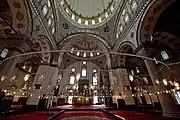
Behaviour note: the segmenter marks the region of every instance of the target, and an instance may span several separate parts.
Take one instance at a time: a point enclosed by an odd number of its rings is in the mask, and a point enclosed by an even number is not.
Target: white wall
[[[123,86],[130,86],[130,84],[127,73],[126,69],[117,69],[112,71],[112,76],[110,78],[111,83],[113,83],[112,86],[113,84],[112,90],[114,90],[115,95],[114,95],[115,97],[113,97],[113,102],[117,103],[117,99],[124,99],[127,106],[128,105],[133,105],[134,103],[134,101],[132,97],[132,93],[131,90],[125,90],[125,87]],[[120,94],[119,93],[121,93],[121,97]],[[120,96],[120,97],[116,97],[118,96]]]
[[[71,65],[67,68],[64,70],[62,80],[61,78],[60,85],[60,92],[64,90],[66,85],[69,84],[69,80],[71,73],[72,75],[71,68],[75,67],[73,68],[76,68],[75,75],[78,73],[82,74],[81,73],[82,67],[83,66],[82,62],[84,61],[79,61],[81,62],[77,62]],[[100,68],[94,64],[90,62],[87,62],[87,78],[91,84],[92,82],[92,76],[93,78],[92,73],[93,69],[95,68],[97,69],[98,77],[98,83],[100,80]],[[78,83],[76,79],[75,84],[76,84]]]

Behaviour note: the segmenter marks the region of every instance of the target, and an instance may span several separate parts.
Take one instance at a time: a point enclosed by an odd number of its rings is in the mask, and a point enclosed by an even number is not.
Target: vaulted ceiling
[[[175,0],[177,1],[171,5],[171,6],[164,10],[157,22],[155,27],[154,32],[163,31],[170,33],[180,38],[180,33],[179,35],[180,27],[180,14],[176,11],[180,11],[180,2],[179,0]]]

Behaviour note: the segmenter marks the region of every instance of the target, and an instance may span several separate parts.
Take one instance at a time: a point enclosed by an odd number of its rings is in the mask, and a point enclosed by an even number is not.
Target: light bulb
[[[163,79],[163,84],[167,86],[168,83],[166,79]]]

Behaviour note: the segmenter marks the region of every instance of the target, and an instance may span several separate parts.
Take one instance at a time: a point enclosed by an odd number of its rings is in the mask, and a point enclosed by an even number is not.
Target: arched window
[[[50,17],[48,20],[48,26],[51,26],[52,22],[52,18]]]
[[[0,56],[2,58],[6,58],[7,55],[9,51],[7,48],[4,48],[1,53]]]
[[[83,68],[82,71],[82,76],[85,77],[86,77],[86,72],[87,72],[86,68]]]
[[[75,76],[71,75],[73,76],[70,76],[70,82],[68,83],[73,84],[74,84],[75,80]]]
[[[53,26],[52,30],[52,34],[56,33],[55,32],[55,28]]]
[[[70,53],[74,53],[72,52],[76,49],[73,47],[72,47]]]
[[[93,57],[94,56],[92,52],[90,53],[90,57]]]
[[[80,52],[77,52],[76,55],[79,56],[80,54]]]
[[[161,55],[163,59],[164,60],[170,59],[169,58],[169,57],[166,51],[161,51]]]
[[[95,76],[93,76],[93,85],[97,85],[97,77]]]
[[[129,15],[130,14],[126,13],[124,19],[126,24],[129,20]]]
[[[52,7],[51,6],[50,0],[48,0],[48,7]]]
[[[84,52],[83,57],[86,57],[86,52]]]
[[[30,67],[28,71],[31,72],[32,72],[32,67]]]
[[[97,85],[97,69],[93,69],[93,85]]]
[[[80,73],[77,73],[76,76],[76,77],[77,82],[80,78]]]
[[[42,9],[43,15],[46,16],[48,12],[48,6],[45,4]]]

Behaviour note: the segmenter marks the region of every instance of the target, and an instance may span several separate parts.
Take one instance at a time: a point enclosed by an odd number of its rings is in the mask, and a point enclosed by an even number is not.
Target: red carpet
[[[49,108],[52,109],[96,109],[101,108],[106,109],[104,108],[109,108],[111,107],[107,107],[104,105],[95,105],[85,106],[81,106],[67,105],[63,105],[61,106],[57,106]]]
[[[133,111],[112,111],[114,112],[110,112],[112,113],[122,117],[126,119],[127,120],[171,120],[168,118],[166,118],[162,116],[156,114],[144,113]]]
[[[102,120],[103,119],[116,120],[107,115],[101,112],[89,111],[85,112],[79,111],[80,112],[77,111],[75,112],[67,112],[61,115],[56,119],[54,120],[61,120],[65,119],[72,120],[78,120],[79,119],[84,120],[88,120],[86,119],[91,120],[96,120],[94,119],[100,120],[98,119]]]
[[[78,119],[87,120],[85,119],[92,120],[100,120],[104,118],[105,120],[105,118],[110,120],[114,120],[114,119],[107,115],[101,112],[97,111],[76,111],[72,112],[65,112],[65,113],[61,115],[56,119],[54,120],[61,120],[70,119],[75,120],[73,119]],[[154,114],[138,112],[134,111],[112,111],[112,113],[120,116],[126,119],[127,120],[171,120],[168,118],[166,118],[162,116]],[[49,112],[39,112],[29,113],[18,115],[12,116],[7,119],[9,120],[45,120],[50,117],[57,113],[58,112],[47,111]],[[92,119],[87,119],[90,118]]]
[[[45,120],[57,113],[58,112],[36,112],[32,113],[28,113],[14,116],[9,117],[8,120]]]

